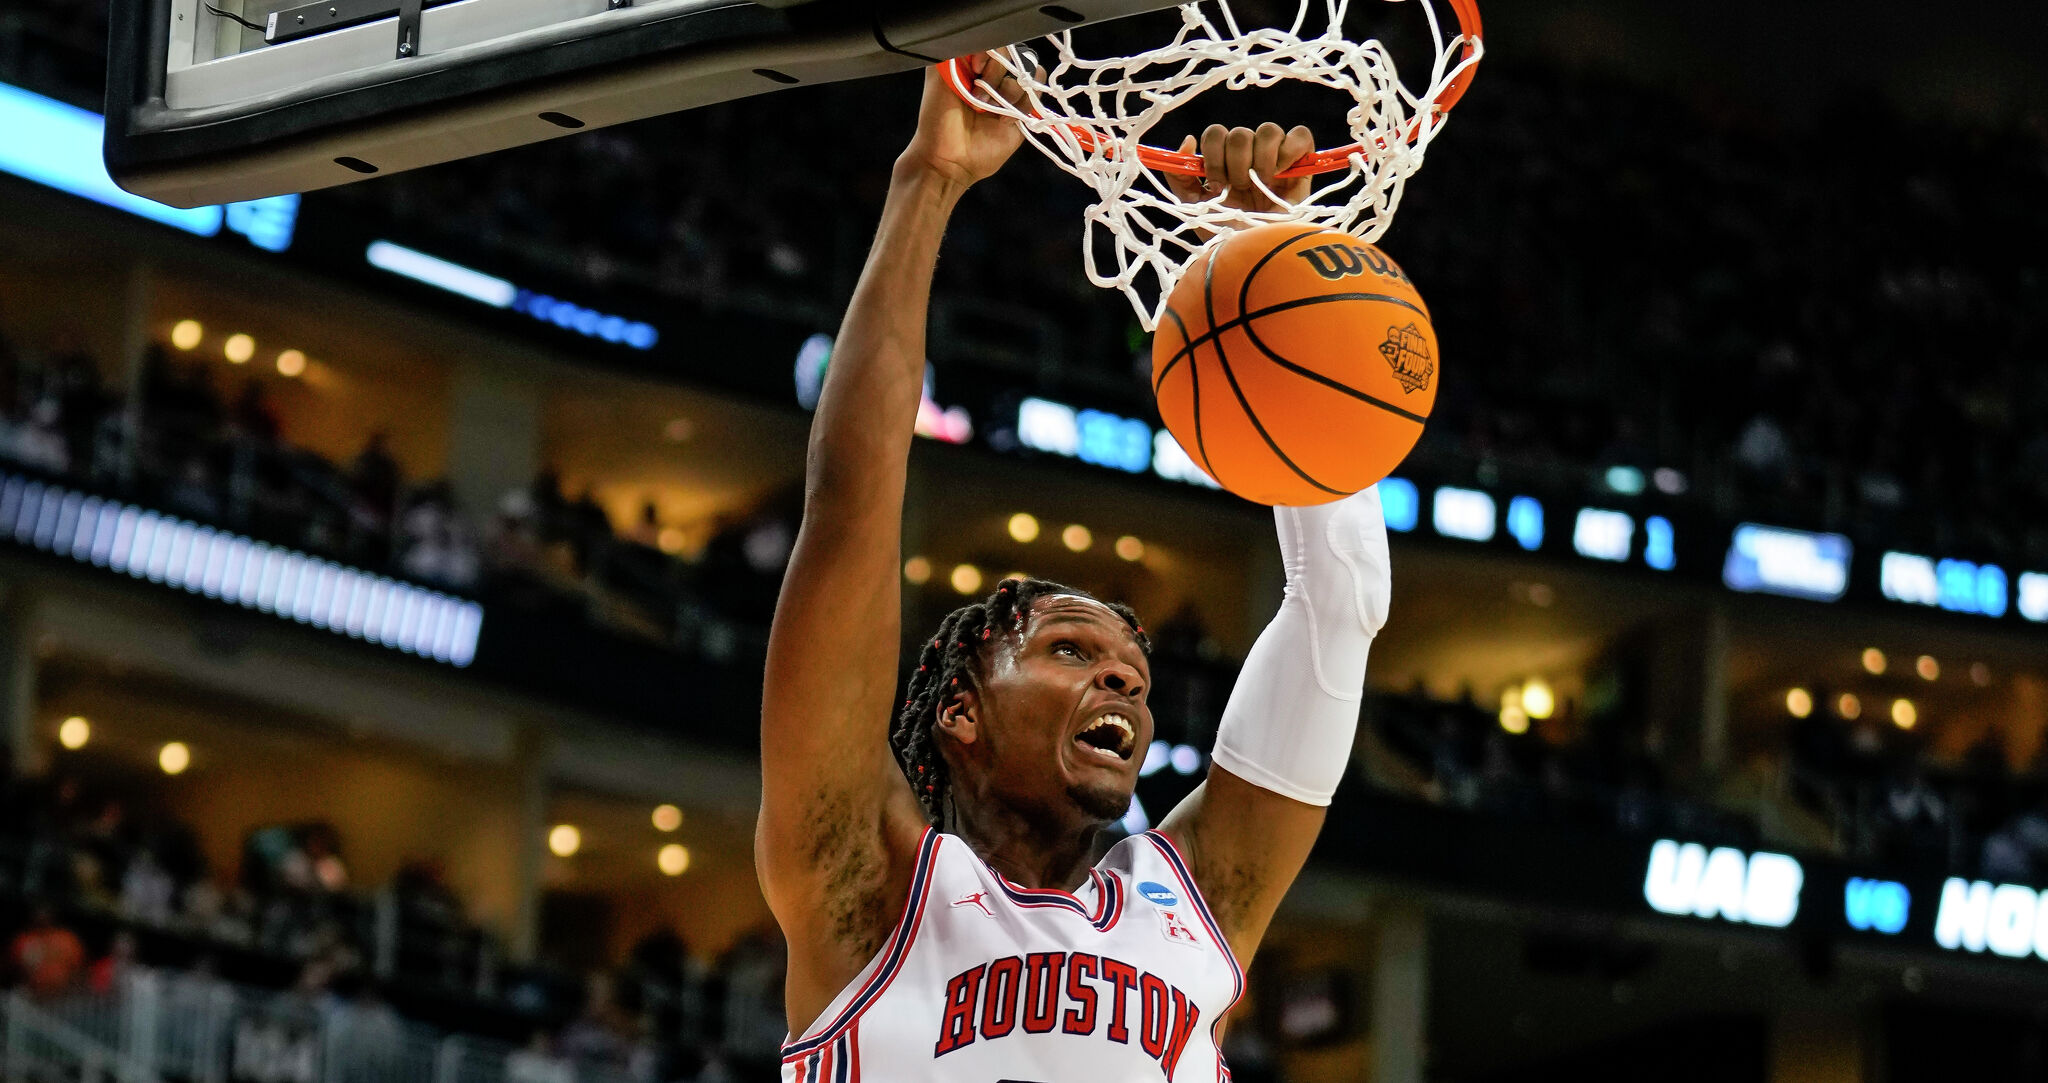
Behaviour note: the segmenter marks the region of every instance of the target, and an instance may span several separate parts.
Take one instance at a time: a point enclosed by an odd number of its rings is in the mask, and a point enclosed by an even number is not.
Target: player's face
[[[1153,719],[1145,701],[1150,687],[1149,666],[1129,624],[1101,602],[1070,595],[1054,595],[1035,602],[1020,640],[1010,649],[996,651],[981,687],[981,719],[991,789],[1008,803],[1065,817],[1077,811],[1098,824],[1121,818],[1127,811],[1153,730]]]

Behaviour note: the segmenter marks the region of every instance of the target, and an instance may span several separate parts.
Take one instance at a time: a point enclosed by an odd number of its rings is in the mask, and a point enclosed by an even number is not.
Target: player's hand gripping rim
[[[1013,119],[1000,113],[987,112],[962,99],[948,84],[941,65],[927,69],[917,131],[899,164],[928,170],[959,187],[971,186],[998,171],[1023,142],[1023,131]],[[1018,107],[1026,94],[1017,77],[992,55],[985,53],[961,61],[970,67],[976,92]],[[1036,59],[1026,50],[1020,50],[1028,64]]]
[[[1186,136],[1179,149],[1182,154],[1200,153],[1205,172],[1199,176],[1167,172],[1164,177],[1172,193],[1184,203],[1199,204],[1221,199],[1222,206],[1250,213],[1277,213],[1287,211],[1310,197],[1313,181],[1308,175],[1284,178],[1279,175],[1315,152],[1314,136],[1308,127],[1298,125],[1288,131],[1268,121],[1255,129],[1211,124],[1199,136]]]

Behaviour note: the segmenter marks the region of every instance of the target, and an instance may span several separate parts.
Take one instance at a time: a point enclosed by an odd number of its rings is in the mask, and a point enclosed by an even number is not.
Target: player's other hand
[[[1253,213],[1273,212],[1283,209],[1253,182],[1254,175],[1265,183],[1266,188],[1291,205],[1307,200],[1312,188],[1310,177],[1276,179],[1277,175],[1314,151],[1314,137],[1305,125],[1286,130],[1269,121],[1256,129],[1210,125],[1199,137],[1188,136],[1179,149],[1184,153],[1201,153],[1207,171],[1203,177],[1171,173],[1165,177],[1175,197],[1186,203],[1207,202],[1223,192],[1225,206]]]
[[[954,183],[967,187],[995,173],[1021,145],[1024,134],[1016,121],[1006,116],[977,109],[961,99],[944,76],[945,65],[936,65],[927,70],[916,133],[899,162],[906,167],[929,170]],[[1024,97],[1016,77],[989,53],[963,59],[977,94],[997,94],[1015,106]]]

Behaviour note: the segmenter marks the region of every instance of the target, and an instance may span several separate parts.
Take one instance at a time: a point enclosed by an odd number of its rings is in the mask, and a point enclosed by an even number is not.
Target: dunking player
[[[1352,745],[1369,644],[1385,618],[1390,583],[1385,532],[1376,489],[1323,507],[1275,510],[1288,584],[1280,612],[1255,644],[1225,711],[1207,780],[1152,832],[1122,840],[1093,865],[1099,831],[1126,813],[1152,731],[1146,634],[1131,610],[1043,580],[1005,580],[987,600],[955,611],[923,645],[906,702],[896,706],[901,501],[923,373],[928,299],[943,229],[960,195],[999,168],[1021,143],[1015,122],[975,111],[929,76],[916,134],[896,165],[874,248],[847,313],[812,428],[805,516],[778,605],[767,660],[763,723],[764,798],[757,831],[757,865],[768,900],[789,940],[785,1081],[968,1082],[1226,1079],[1217,1028],[1242,991],[1243,970],[1309,852]],[[1179,193],[1188,200],[1224,184],[1250,207],[1263,202],[1250,174],[1270,179],[1312,144],[1307,131],[1267,127],[1204,133],[1210,176]]]

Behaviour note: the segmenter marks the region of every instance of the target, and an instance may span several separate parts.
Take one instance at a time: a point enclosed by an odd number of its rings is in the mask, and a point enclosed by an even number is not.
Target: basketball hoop
[[[1071,30],[1050,35],[1057,59],[1040,77],[1035,60],[1015,45],[992,54],[1023,88],[1022,106],[1011,106],[954,59],[943,70],[956,93],[976,108],[1016,118],[1033,144],[1061,168],[1092,186],[1099,201],[1084,214],[1084,265],[1092,283],[1126,293],[1146,330],[1152,331],[1183,269],[1222,234],[1277,222],[1309,222],[1376,242],[1390,224],[1407,178],[1420,168],[1427,147],[1468,87],[1483,50],[1477,0],[1450,0],[1459,32],[1447,38],[1432,0],[1413,0],[1425,13],[1435,51],[1428,84],[1419,94],[1404,86],[1379,40],[1349,41],[1342,31],[1350,0],[1301,0],[1291,26],[1242,30],[1227,0],[1182,5],[1181,28],[1168,45],[1129,56],[1089,59],[1074,52]],[[1280,177],[1316,176],[1316,187],[1303,201],[1289,205],[1255,177],[1255,182],[1281,209],[1257,213],[1226,207],[1224,191],[1200,203],[1182,203],[1160,174],[1204,174],[1202,157],[1146,144],[1145,135],[1168,114],[1211,88],[1239,90],[1271,86],[1289,79],[1348,93],[1351,144],[1314,152]],[[1105,267],[1097,247],[1097,229],[1113,240],[1114,267]],[[1313,18],[1325,23],[1321,33],[1304,34]]]

